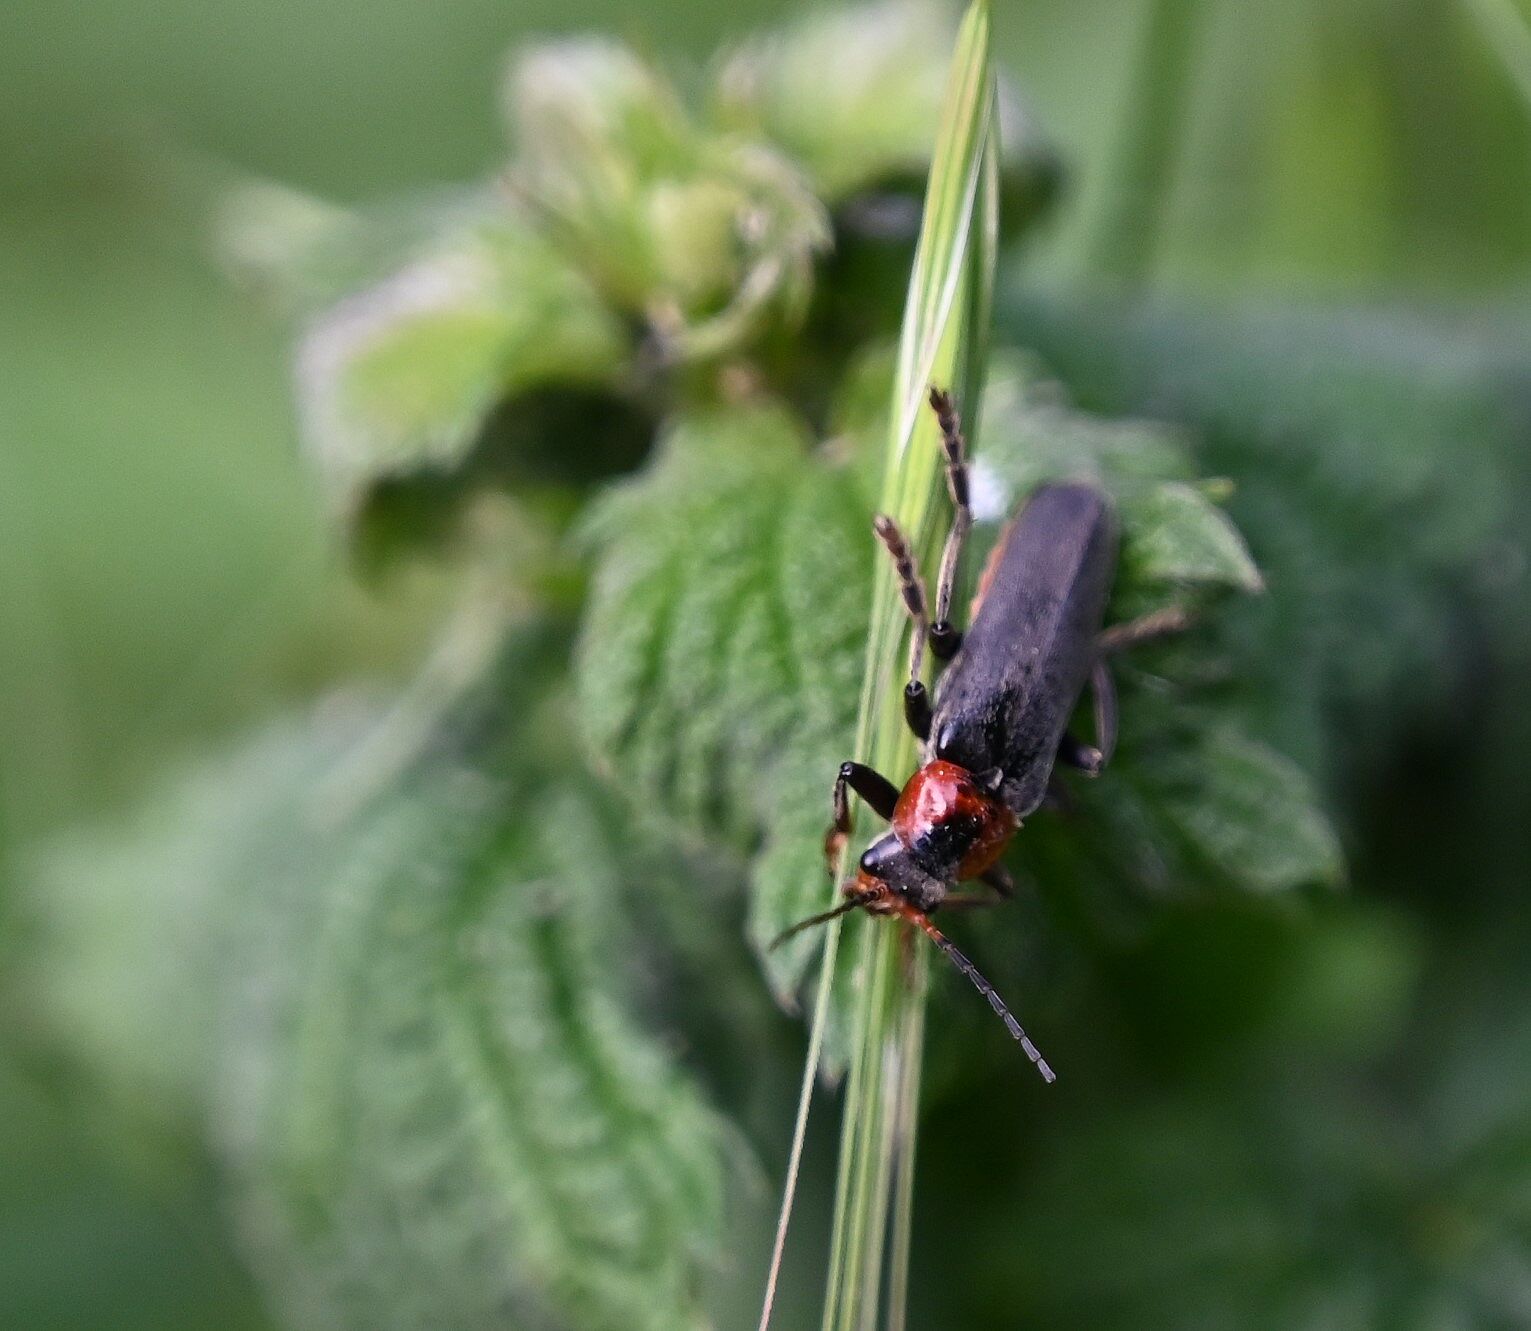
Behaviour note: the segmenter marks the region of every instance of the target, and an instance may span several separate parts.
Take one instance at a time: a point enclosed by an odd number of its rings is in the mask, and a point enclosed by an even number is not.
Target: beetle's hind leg
[[[1098,775],[1114,753],[1118,732],[1116,691],[1108,660],[1109,655],[1183,632],[1191,625],[1191,615],[1180,606],[1168,606],[1103,630],[1098,638],[1099,656],[1092,670],[1091,685],[1094,719],[1095,745],[1087,745],[1067,732],[1061,741],[1058,756],[1059,761],[1092,776]]]
[[[911,621],[908,680],[904,691],[904,710],[907,723],[919,740],[924,741],[929,737],[932,713],[928,692],[920,677],[929,625],[925,589],[908,543],[897,523],[890,517],[880,514],[874,519],[874,529],[893,562],[901,596]]]
[[[1093,708],[1095,745],[1088,745],[1066,732],[1060,742],[1058,760],[1091,776],[1098,775],[1114,753],[1118,731],[1116,689],[1108,664],[1103,658],[1098,660],[1092,670],[1090,683]]]
[[[1182,607],[1173,605],[1153,611],[1103,630],[1098,639],[1099,650],[1107,656],[1186,631],[1191,626],[1192,618],[1189,612]]]
[[[825,858],[831,878],[835,877],[840,856],[851,829],[849,792],[853,791],[884,820],[891,820],[899,793],[892,783],[872,768],[858,762],[844,762],[838,771],[832,788],[832,822],[825,836]]]
[[[942,661],[951,659],[961,646],[962,634],[950,622],[950,608],[962,549],[972,523],[966,450],[959,414],[949,393],[933,386],[930,390],[929,401],[937,416],[945,460],[945,472],[947,487],[954,509],[953,522],[942,554],[935,603],[935,618],[929,630],[931,650]]]
[[[1183,607],[1168,606],[1103,630],[1098,639],[1099,655],[1090,675],[1094,718],[1095,745],[1087,745],[1067,732],[1061,741],[1058,760],[1091,776],[1097,775],[1109,761],[1115,749],[1118,732],[1116,690],[1108,659],[1113,654],[1183,632],[1190,626],[1191,616]]]

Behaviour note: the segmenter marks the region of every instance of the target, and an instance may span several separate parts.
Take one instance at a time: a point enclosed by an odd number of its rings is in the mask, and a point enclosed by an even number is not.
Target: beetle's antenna
[[[807,929],[825,923],[859,908],[884,894],[882,890],[857,892],[835,908],[799,921],[782,932],[769,944],[767,951],[773,951],[790,938]]]
[[[912,908],[902,913],[921,928],[971,982],[986,999],[1047,1083],[1054,1083],[1056,1075],[992,986],[982,975],[971,961],[933,924],[927,915]]]

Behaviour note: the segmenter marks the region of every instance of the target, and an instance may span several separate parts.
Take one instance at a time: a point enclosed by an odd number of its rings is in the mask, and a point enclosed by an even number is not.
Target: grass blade
[[[992,297],[997,228],[997,125],[988,0],[974,0],[960,28],[934,156],[900,344],[880,509],[896,518],[928,568],[945,529],[940,448],[925,398],[932,383],[951,389],[970,425],[976,419]],[[760,1326],[768,1327],[830,997],[841,928],[850,928],[858,961],[834,1223],[823,1323],[825,1331],[871,1331],[881,1310],[883,1273],[889,1267],[888,1327],[896,1331],[904,1325],[927,956],[898,930],[854,918],[829,929],[771,1274]],[[892,774],[908,771],[917,755],[902,718],[898,661],[906,627],[889,567],[878,562],[856,745],[857,756]],[[890,1207],[894,1233],[888,1262]]]

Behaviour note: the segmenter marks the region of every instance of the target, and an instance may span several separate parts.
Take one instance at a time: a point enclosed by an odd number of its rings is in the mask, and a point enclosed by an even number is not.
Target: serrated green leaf
[[[266,960],[245,999],[263,1006],[257,1040],[242,1055],[235,1120],[225,1130],[268,1261],[276,1263],[293,1312],[304,1325],[365,1327],[500,1326],[542,1304],[580,1327],[665,1329],[698,1325],[694,1263],[720,1222],[717,1127],[653,1044],[636,1031],[611,987],[610,914],[623,889],[607,830],[572,789],[516,793],[481,776],[433,766],[372,809],[331,881],[281,904],[257,941]]]
[[[626,835],[577,777],[538,774],[523,721],[536,660],[518,646],[495,677],[428,725],[394,777],[379,765],[400,746],[398,727],[352,739],[338,759],[327,728],[289,726],[232,763],[198,773],[191,795],[177,789],[132,838],[107,841],[98,860],[74,853],[65,862],[81,907],[63,917],[76,930],[87,913],[105,926],[131,909],[145,923],[129,932],[112,927],[112,950],[73,947],[70,931],[53,930],[48,953],[68,985],[48,997],[70,1046],[120,1080],[200,1109],[234,1179],[240,1224],[272,1298],[295,1327],[395,1329],[559,1324],[659,1331],[701,1326],[697,1270],[721,1223],[720,1126],[655,1038],[631,1017],[623,905],[638,873]],[[505,679],[518,688],[514,726],[500,698]],[[211,842],[201,820],[209,807],[222,811]],[[188,859],[177,847],[182,831],[199,852]]]
[[[750,933],[762,946],[825,893],[821,846],[829,783],[851,740],[871,550],[864,502],[850,476],[809,455],[796,422],[782,410],[767,408],[690,416],[670,428],[648,473],[610,493],[591,513],[586,527],[598,568],[575,667],[583,732],[591,756],[640,802],[650,803],[700,838],[726,837],[738,850],[764,848],[754,865]],[[772,954],[771,973],[780,993],[789,995],[802,975],[809,949],[800,947]]]
[[[218,987],[233,885],[263,868],[278,878],[293,867],[267,839],[270,829],[302,816],[302,792],[312,789],[376,721],[376,708],[354,701],[337,705],[306,723],[277,724],[229,757],[203,763],[147,800],[135,815],[61,837],[41,850],[26,874],[26,904],[35,929],[21,981],[35,997],[53,1036],[87,1066],[94,1080],[127,1115],[185,1121],[205,1112],[216,1077],[218,1020],[214,1005],[187,996],[208,994]]]
[[[1433,711],[1448,693],[1475,689],[1459,640],[1463,617],[1479,601],[1485,552],[1523,549],[1509,516],[1525,432],[1518,343],[1451,320],[1384,311],[1274,309],[1216,315],[1156,307],[1031,302],[1011,306],[1011,326],[1046,355],[1086,407],[1111,412],[1149,409],[1190,431],[1201,467],[1238,479],[1228,506],[1271,579],[1271,592],[1227,617],[1242,710],[1254,732],[1324,777],[1365,762],[1407,710]],[[1332,722],[1337,714],[1347,719],[1342,743]]]
[[[1118,751],[1098,782],[1060,775],[1071,811],[1065,814],[1041,812],[1028,821],[1012,851],[1011,864],[1036,884],[1051,908],[1087,934],[1099,933],[1098,944],[1145,929],[1165,902],[1233,892],[1264,896],[1343,881],[1344,863],[1340,843],[1322,799],[1307,774],[1291,760],[1249,734],[1238,710],[1189,679],[1167,689],[1165,678],[1124,665],[1118,668],[1122,732]]]
[[[1509,493],[1504,461],[1520,441],[1523,419],[1517,387],[1523,345],[1515,338],[1444,317],[1433,318],[1401,310],[1257,308],[1220,314],[1156,305],[1017,301],[1006,309],[1006,325],[1019,340],[1040,352],[1086,409],[1113,414],[1141,411],[1194,430],[1200,460],[1242,481],[1250,472],[1272,478],[1291,471],[1317,504],[1342,506],[1354,527],[1419,519],[1407,547],[1416,558],[1439,558],[1478,548],[1503,518]]]
[[[1223,586],[1247,592],[1259,591],[1264,583],[1237,528],[1210,497],[1208,484],[1195,484],[1191,440],[1181,431],[1152,421],[1102,417],[1069,406],[1060,385],[1045,379],[1037,367],[1012,350],[998,352],[983,425],[982,444],[975,461],[975,508],[980,521],[1004,520],[1042,482],[1073,478],[1088,479],[1108,489],[1120,507],[1123,543],[1118,579],[1127,600],[1170,596],[1177,585]]]
[[[1333,830],[1322,814],[1311,782],[1295,764],[1265,746],[1221,727],[1206,733],[1167,779],[1166,812],[1195,849],[1231,881],[1255,892],[1269,892],[1305,884],[1338,882],[1343,872],[1343,857]]]
[[[1229,518],[1198,489],[1187,484],[1172,482],[1156,486],[1126,501],[1123,514],[1122,574],[1141,584],[1168,583],[1220,584],[1251,593],[1261,590],[1264,584],[1242,539]]]

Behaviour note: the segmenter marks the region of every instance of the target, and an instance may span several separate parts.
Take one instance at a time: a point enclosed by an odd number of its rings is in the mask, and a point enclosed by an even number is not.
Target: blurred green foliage
[[[141,7],[103,0],[88,15],[23,3],[0,19],[1,301],[0,648],[0,1111],[15,1128],[0,1164],[0,1323],[30,1326],[634,1325],[745,1324],[763,1267],[762,1220],[784,1142],[799,1042],[747,950],[815,897],[825,775],[847,751],[865,615],[872,449],[909,254],[907,229],[949,28],[919,6],[761,37],[702,65],[749,17],[675,6],[523,5],[514,26],[603,27],[636,42],[552,46],[511,66],[509,174],[380,206],[375,196],[496,171],[506,150],[492,108],[511,27],[492,6]],[[1002,360],[978,440],[991,522],[1039,474],[1090,469],[1117,488],[1130,522],[1122,605],[1204,578],[1255,587],[1240,531],[1266,589],[1210,606],[1203,631],[1126,667],[1122,760],[1065,821],[1036,820],[1014,855],[1035,893],[964,935],[1068,1075],[1043,1097],[970,994],[939,1004],[922,1138],[914,1326],[1513,1326],[1525,1324],[1531,1101],[1525,1065],[1527,713],[1515,685],[1525,666],[1531,113],[1515,80],[1514,3],[1083,1],[1001,10],[995,36],[1008,66],[1006,224],[1059,202],[1010,254],[999,340],[1037,355]],[[299,418],[316,474],[289,443],[288,335],[260,323],[212,262],[300,321]],[[811,1323],[818,1249],[804,1236],[792,1247],[783,1326]],[[387,577],[361,588],[340,565],[335,518]],[[1273,892],[1339,875],[1335,827],[1350,869],[1343,891]],[[789,994],[803,955],[772,977]]]

